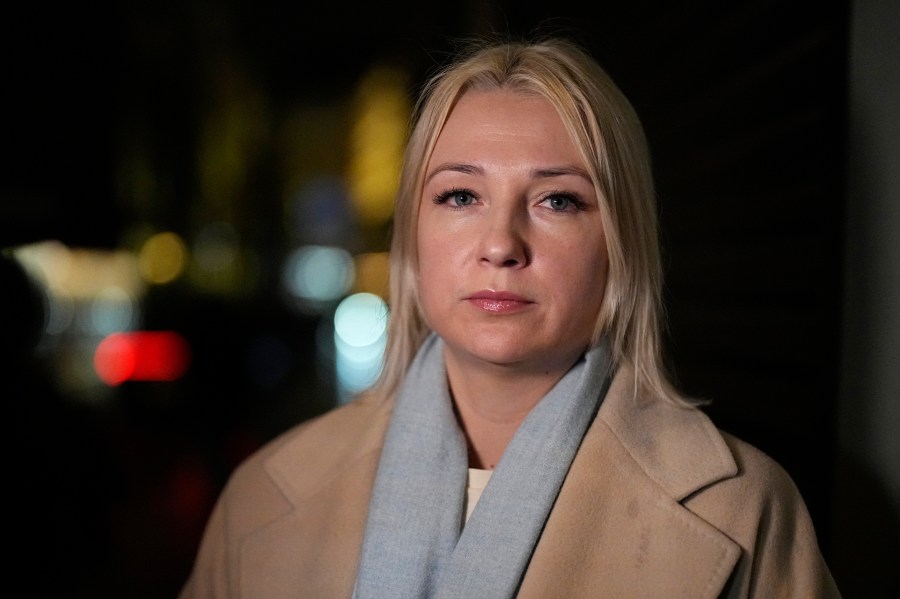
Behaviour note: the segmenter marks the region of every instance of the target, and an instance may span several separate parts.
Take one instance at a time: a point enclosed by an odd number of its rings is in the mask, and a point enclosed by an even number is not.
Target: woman
[[[660,349],[660,264],[650,163],[640,122],[626,98],[585,52],[563,39],[538,42],[486,45],[468,51],[430,81],[420,99],[406,155],[396,207],[392,252],[390,329],[384,369],[376,387],[357,400],[283,434],[237,469],[213,512],[183,597],[481,597],[838,597],[838,592],[820,553],[806,508],[789,476],[763,453],[720,431],[666,380]]]

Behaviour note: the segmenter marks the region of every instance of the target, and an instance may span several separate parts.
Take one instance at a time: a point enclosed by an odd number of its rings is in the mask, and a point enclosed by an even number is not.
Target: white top
[[[488,483],[493,471],[473,468],[469,468],[468,472],[465,521],[467,522],[480,498],[484,489]]]

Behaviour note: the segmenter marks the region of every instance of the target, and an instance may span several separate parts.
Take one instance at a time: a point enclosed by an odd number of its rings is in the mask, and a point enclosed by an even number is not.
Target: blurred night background
[[[846,597],[900,597],[895,559],[900,555],[900,347],[898,341],[900,202],[898,4],[891,0],[833,1],[736,0],[732,2],[515,2],[511,0],[339,3],[190,0],[174,3],[139,0],[111,5],[16,3],[6,8],[3,26],[4,152],[0,213],[3,364],[0,391],[8,411],[5,484],[11,526],[9,580],[18,582],[17,597],[173,598],[188,574],[205,520],[226,478],[239,460],[285,429],[344,402],[376,373],[386,319],[386,266],[392,198],[413,97],[422,81],[462,37],[491,33],[564,33],[586,45],[630,97],[646,125],[657,177],[667,280],[668,341],[675,373],[687,393],[713,400],[708,412],[718,424],[773,455],[795,479],[810,508],[827,559]]]

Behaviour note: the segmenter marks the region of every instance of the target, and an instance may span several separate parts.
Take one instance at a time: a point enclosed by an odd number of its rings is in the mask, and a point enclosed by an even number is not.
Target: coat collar
[[[635,374],[631,368],[622,368],[616,375],[598,416],[609,428],[634,461],[647,476],[663,488],[673,499],[680,501],[709,484],[735,476],[739,471],[730,450],[716,427],[703,412],[695,408],[678,406],[670,402],[635,392]]]
[[[709,484],[737,475],[738,469],[730,450],[714,425],[704,413],[696,409],[679,406],[634,392],[634,372],[629,368],[620,368],[612,383],[598,415],[640,469],[678,502]],[[309,424],[303,434],[286,443],[267,460],[265,468],[290,501],[295,502],[315,492],[323,481],[340,474],[342,468],[360,456],[381,449],[391,412],[391,402],[378,402],[371,398],[365,397]],[[314,463],[307,460],[310,455],[318,456]],[[329,447],[329,452],[322,452],[321,447]]]
[[[710,420],[698,410],[634,394],[633,372],[623,368],[616,376],[595,421],[585,437],[536,548],[520,590],[519,598],[592,596],[677,597],[714,598],[720,594],[741,554],[741,548],[729,537],[680,504],[681,500],[713,483],[737,475],[738,469],[726,444]]]
[[[377,402],[369,398],[362,398],[308,422],[289,434],[284,441],[264,462],[263,469],[289,505],[288,509],[278,509],[276,516],[241,540],[236,578],[240,597],[350,597],[354,585],[371,492],[390,413],[390,402]],[[271,509],[265,505],[259,505],[259,510]]]
[[[391,414],[392,402],[380,401],[370,396],[363,396],[355,401],[340,407],[308,423],[301,434],[295,435],[266,461],[265,469],[290,502],[297,504],[319,491],[323,483],[342,475],[347,466],[368,455],[380,453]]]
[[[740,556],[740,546],[678,502],[712,483],[736,475],[739,470],[727,446],[710,420],[699,410],[680,407],[634,393],[633,371],[623,368],[617,373],[595,421],[589,429],[567,477],[528,568],[520,590],[520,597],[583,596],[600,591],[609,596],[671,596],[716,597]],[[265,573],[267,588],[317,588],[319,597],[351,595],[378,458],[390,418],[391,402],[356,401],[304,426],[303,433],[292,437],[267,459],[264,469],[294,508],[244,544],[242,563],[255,564],[255,574],[248,568],[242,586],[251,590],[264,562],[280,564]]]

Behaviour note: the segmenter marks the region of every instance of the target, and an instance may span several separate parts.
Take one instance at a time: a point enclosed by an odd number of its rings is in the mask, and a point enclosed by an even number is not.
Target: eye
[[[547,206],[553,211],[558,212],[564,212],[584,209],[584,203],[576,196],[570,193],[558,192],[554,192],[545,197],[540,203]]]
[[[448,204],[452,207],[456,208],[460,208],[472,205],[476,202],[476,198],[474,194],[468,190],[454,189],[439,194],[434,197],[434,204]]]

